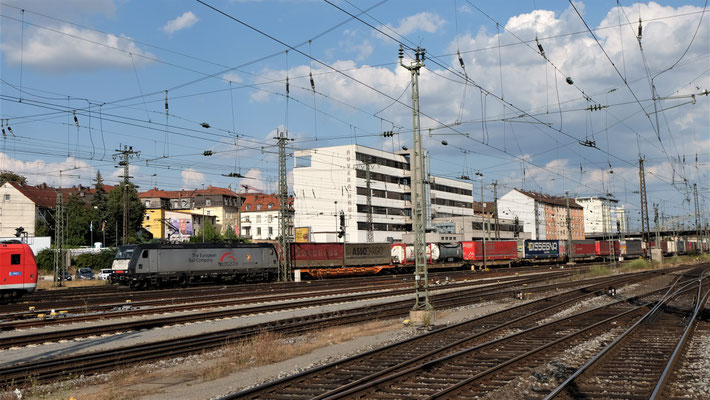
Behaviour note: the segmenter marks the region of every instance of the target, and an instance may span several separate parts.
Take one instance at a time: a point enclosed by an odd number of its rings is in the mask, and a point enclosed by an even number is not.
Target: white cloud
[[[4,153],[0,153],[0,170],[11,171],[15,173],[26,177],[29,184],[36,185],[43,183],[53,186],[57,186],[68,187],[79,183],[86,185],[94,178],[96,173],[93,167],[84,161],[69,157],[63,161],[57,162],[50,162],[40,159],[29,161],[25,161],[13,158]]]
[[[427,12],[423,12],[400,19],[398,26],[393,26],[387,23],[386,27],[380,26],[379,29],[387,33],[391,33],[388,28],[392,29],[399,34],[404,36],[416,32],[421,31],[429,33],[433,33],[439,30],[446,22],[445,20],[435,13]]]
[[[188,28],[192,26],[199,20],[191,11],[187,11],[180,16],[174,19],[167,22],[162,28],[163,31],[170,34],[183,29]]]
[[[236,83],[241,83],[244,81],[242,77],[233,72],[231,72],[223,74],[221,78],[224,80],[227,80]]]
[[[187,168],[181,172],[181,176],[183,181],[183,188],[186,189],[196,188],[205,183],[205,175],[191,168]]]
[[[129,37],[105,34],[90,30],[76,28],[68,25],[52,29],[56,31],[41,29],[31,30],[25,34],[24,54],[22,54],[19,40],[0,44],[0,48],[5,54],[7,61],[14,64],[20,64],[21,57],[25,67],[33,67],[49,73],[61,73],[91,70],[114,67],[119,68],[132,68],[133,64],[128,53],[133,54],[133,60],[137,66],[152,62],[144,57],[155,57],[151,53],[141,50]]]

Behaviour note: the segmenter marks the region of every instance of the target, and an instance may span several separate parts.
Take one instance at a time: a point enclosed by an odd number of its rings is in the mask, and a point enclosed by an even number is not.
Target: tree
[[[54,249],[45,249],[40,251],[39,251],[35,257],[36,263],[38,268],[44,271],[53,271],[54,267]]]
[[[4,170],[6,171],[0,171],[0,185],[4,184],[6,182],[15,182],[23,185],[27,185],[27,181],[25,177],[10,171]]]
[[[76,195],[72,195],[63,205],[66,218],[65,244],[69,246],[86,246],[90,241],[90,227],[92,219],[92,213],[84,201]]]
[[[124,191],[124,184],[122,181],[120,185],[110,192],[107,199],[106,222],[106,239],[109,244],[117,239],[116,234],[117,232],[119,245],[121,241],[123,222],[123,211],[124,203],[123,199]],[[127,193],[129,201],[128,208],[128,230],[127,235],[130,243],[136,242],[137,231],[141,228],[145,213],[145,208],[138,196],[135,186],[129,182]]]
[[[223,237],[226,240],[236,240],[237,236],[234,229],[231,225],[227,225],[224,232]]]
[[[222,236],[216,229],[210,220],[206,220],[203,227],[198,231],[190,238],[190,242],[219,242],[223,240]]]
[[[35,236],[39,237],[42,236],[49,236],[54,238],[53,221],[51,222],[51,226],[48,222],[41,218],[37,218],[35,222]]]

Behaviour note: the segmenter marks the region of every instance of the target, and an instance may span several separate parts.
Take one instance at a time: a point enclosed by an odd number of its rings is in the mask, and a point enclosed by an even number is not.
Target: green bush
[[[35,259],[37,264],[38,269],[51,272],[54,268],[54,249],[44,249],[39,252],[35,255]]]
[[[73,263],[77,268],[91,268],[97,271],[106,268],[110,268],[117,251],[117,249],[105,249],[98,253],[87,253],[76,256]]]

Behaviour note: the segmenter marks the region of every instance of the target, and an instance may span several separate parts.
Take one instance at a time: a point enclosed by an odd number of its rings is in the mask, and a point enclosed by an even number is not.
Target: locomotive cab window
[[[11,254],[11,265],[20,265],[21,263],[21,254]]]
[[[142,254],[142,258],[148,258],[148,250],[143,250]]]

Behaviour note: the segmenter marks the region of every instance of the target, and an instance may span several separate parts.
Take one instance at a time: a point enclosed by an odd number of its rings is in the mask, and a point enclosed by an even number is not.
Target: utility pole
[[[62,193],[58,190],[57,192],[55,214],[55,241],[54,264],[54,285],[62,287],[65,277],[65,270],[66,270],[64,262],[65,259],[64,254],[64,223],[63,202]]]
[[[695,199],[695,229],[698,242],[698,248],[701,248],[703,244],[702,244],[700,232],[700,208],[698,205],[698,184],[694,182],[693,187],[693,196]]]
[[[481,215],[482,235],[483,239],[482,244],[483,266],[484,270],[487,269],[486,243],[486,236],[489,228],[486,224],[486,217],[488,216],[484,215],[485,211],[485,206],[484,199],[483,195],[484,189],[483,181],[481,181]]]
[[[569,195],[568,191],[565,191],[566,205],[566,222],[568,233],[567,246],[568,250],[569,258],[568,264],[575,264],[574,259],[574,252],[572,246],[571,218],[570,213],[569,199]]]
[[[658,208],[658,204],[653,203],[654,213],[654,217],[655,233],[655,237],[654,248],[660,248],[660,244],[659,237],[660,239],[659,230],[659,223]]]
[[[113,156],[114,161],[120,159],[118,164],[123,167],[124,171],[122,177],[124,182],[123,193],[123,219],[122,244],[126,246],[128,235],[128,210],[129,206],[128,187],[129,179],[132,178],[129,174],[130,159],[136,157],[140,157],[140,151],[137,152],[133,150],[132,146],[123,145],[123,149],[115,149],[116,152]]]
[[[500,234],[499,223],[497,206],[498,202],[497,195],[497,180],[493,182],[494,204],[493,211],[494,215],[495,231],[495,239],[498,240],[500,239]]]
[[[613,236],[613,232],[610,225],[611,224],[610,205],[608,199],[603,198],[602,203],[602,214],[603,232],[604,240],[607,240],[609,255],[610,267],[615,268],[616,266],[615,253],[614,249]],[[609,234],[607,237],[607,219],[609,222]]]
[[[367,238],[367,242],[370,243],[374,242],[373,220],[372,205],[371,177],[371,171],[370,166],[372,161],[371,157],[367,156],[365,161],[366,173],[366,189],[367,193],[366,200],[367,211],[366,216]]]
[[[287,219],[288,211],[288,190],[286,160],[286,144],[289,140],[287,131],[281,131],[277,129],[277,136],[279,152],[279,220],[281,255],[281,259],[279,271],[279,280],[285,282],[291,280],[290,249],[290,238],[288,230],[288,223]]]
[[[644,251],[644,257],[647,258],[648,256],[648,235],[647,231],[650,230],[650,225],[649,221],[648,212],[646,190],[645,178],[644,165],[644,160],[641,156],[639,159],[639,167],[640,189],[641,213],[641,232],[642,242],[646,242],[646,251]]]
[[[420,112],[418,76],[425,60],[425,50],[420,48],[415,49],[415,59],[406,66],[403,60],[404,50],[400,45],[399,54],[400,65],[409,71],[411,75],[413,122],[413,142],[412,167],[413,214],[415,266],[415,291],[416,300],[411,314],[413,318],[419,319],[425,326],[433,319],[433,308],[429,301],[427,263],[425,249],[426,245],[425,228],[425,190],[424,185],[425,173],[420,122]]]

